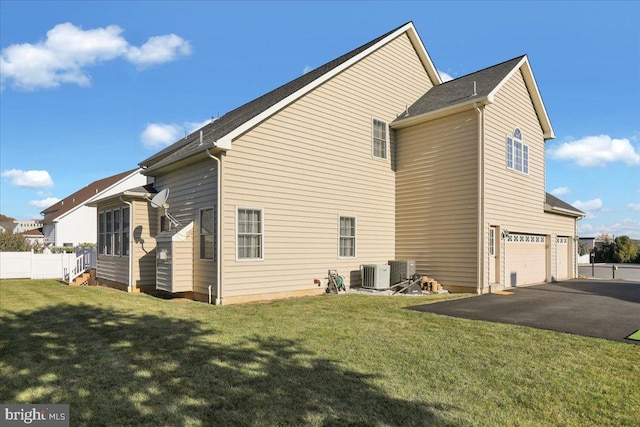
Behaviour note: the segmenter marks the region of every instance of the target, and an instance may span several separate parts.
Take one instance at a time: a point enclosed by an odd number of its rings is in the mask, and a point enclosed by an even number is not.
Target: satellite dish
[[[150,201],[151,206],[154,208],[163,208],[169,195],[169,189],[167,188],[162,190],[153,197]]]

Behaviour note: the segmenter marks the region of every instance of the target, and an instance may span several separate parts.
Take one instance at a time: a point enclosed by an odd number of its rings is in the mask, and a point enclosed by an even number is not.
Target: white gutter
[[[132,236],[131,230],[132,226],[133,208],[132,203],[125,200],[120,195],[119,200],[129,206],[129,226],[128,253],[129,262],[128,263],[128,281],[127,292],[130,293],[132,292],[132,283],[133,279],[132,274],[133,269],[132,266],[132,260],[133,258],[132,253],[131,234]]]
[[[477,199],[478,213],[477,242],[477,275],[478,279],[477,288],[477,293],[482,294],[484,287],[484,250],[484,240],[483,242],[485,224],[484,223],[484,171],[483,167],[484,163],[484,158],[483,117],[483,106],[474,103],[473,107],[478,113],[478,201]]]
[[[221,294],[222,290],[221,282],[222,276],[222,259],[221,242],[222,238],[221,227],[221,194],[222,190],[221,175],[221,160],[217,157],[211,154],[208,148],[206,150],[206,154],[217,163],[217,204],[216,208],[217,212],[216,219],[216,238],[217,269],[216,292],[215,305],[222,305],[222,298]],[[209,303],[211,303],[211,296],[209,296]]]

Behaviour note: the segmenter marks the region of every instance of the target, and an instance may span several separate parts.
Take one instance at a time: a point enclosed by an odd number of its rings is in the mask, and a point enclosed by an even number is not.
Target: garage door
[[[505,256],[506,278],[507,286],[515,286],[545,282],[546,278],[546,253],[545,236],[524,234],[511,234],[506,238],[505,249]]]
[[[556,242],[556,246],[557,254],[556,258],[557,272],[557,279],[559,280],[568,278],[569,276],[568,267],[569,269],[569,257],[568,244],[569,240],[568,237],[557,237]]]

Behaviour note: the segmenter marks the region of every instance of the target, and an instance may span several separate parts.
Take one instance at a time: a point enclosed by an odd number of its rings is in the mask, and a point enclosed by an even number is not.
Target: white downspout
[[[215,301],[215,305],[219,305],[222,304],[222,294],[221,296],[222,288],[221,284],[222,276],[222,259],[221,242],[222,238],[221,225],[221,194],[222,190],[221,175],[221,160],[210,153],[209,149],[207,148],[205,153],[217,163],[217,204],[216,208],[217,212],[216,219],[216,226],[217,236],[216,243],[217,265],[216,296]],[[209,303],[211,303],[211,297],[209,297]]]
[[[477,272],[478,276],[477,289],[477,294],[482,294],[484,290],[484,266],[483,262],[484,258],[484,248],[483,233],[485,225],[484,222],[484,162],[484,149],[483,145],[484,141],[483,134],[483,111],[482,106],[474,102],[474,107],[478,114],[478,197],[477,201],[478,211],[477,242]]]
[[[125,200],[120,195],[120,201],[128,205],[129,207],[129,238],[127,243],[128,245],[129,262],[128,263],[128,283],[127,292],[130,293],[132,292],[132,283],[133,279],[132,270],[133,270],[132,266],[133,262],[132,261],[133,257],[132,250],[132,241],[131,237],[132,235],[131,231],[133,222],[132,220],[133,214],[133,208],[132,203]]]

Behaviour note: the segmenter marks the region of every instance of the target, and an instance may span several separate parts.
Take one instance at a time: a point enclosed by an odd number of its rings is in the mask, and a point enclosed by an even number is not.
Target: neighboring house
[[[450,290],[483,293],[515,286],[576,277],[577,221],[584,213],[545,192],[545,140],[555,137],[526,55],[443,84],[412,23],[408,23],[230,112],[139,164],[154,186],[129,190],[95,201],[103,244],[99,245],[97,281],[131,290],[154,287],[202,300],[212,297],[218,304],[323,293],[328,269],[337,269],[350,287],[360,285],[360,266],[398,259],[415,260],[418,273],[432,276]],[[147,202],[156,192],[169,189],[166,207],[155,209]]]
[[[12,220],[10,221],[4,221],[0,222],[0,231],[3,232],[7,230],[11,231],[14,233],[20,233],[31,230],[41,228],[42,224],[40,220]]]
[[[134,169],[113,176],[96,181],[54,204],[41,212],[42,216],[43,232],[46,244],[61,247],[74,247],[84,243],[97,243],[97,229],[96,210],[92,207],[85,206],[85,204],[97,199],[117,193],[129,188],[147,183],[147,178],[140,173],[140,169]]]
[[[32,247],[36,247],[43,246],[45,242],[44,235],[41,228],[39,229],[33,229],[19,233],[23,235],[27,244]]]

